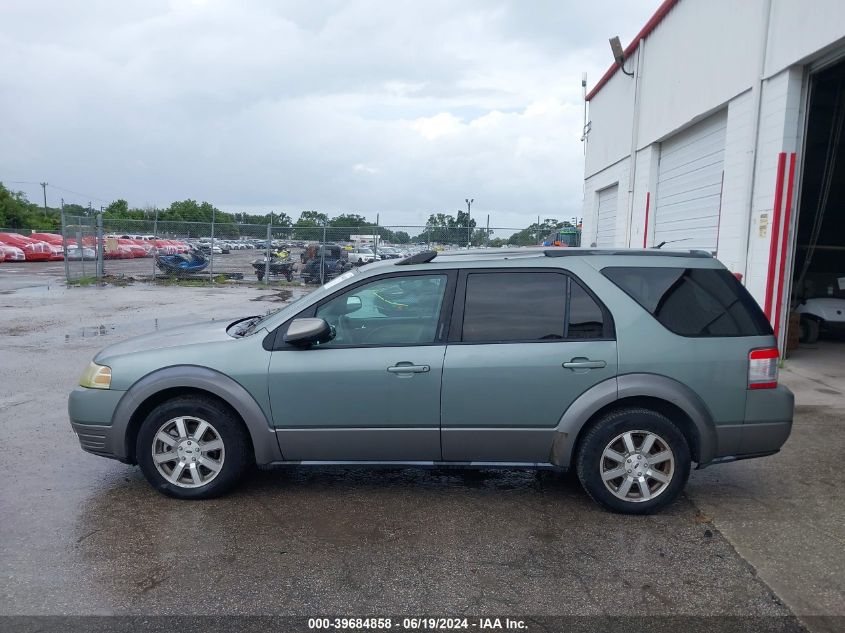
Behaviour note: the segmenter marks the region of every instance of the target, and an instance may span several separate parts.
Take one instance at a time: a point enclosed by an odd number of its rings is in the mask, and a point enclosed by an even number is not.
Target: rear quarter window
[[[689,337],[733,337],[773,335],[771,326],[757,304],[748,292],[729,271],[721,269],[632,267],[607,267],[601,270],[604,275],[636,301],[665,327],[676,334]]]

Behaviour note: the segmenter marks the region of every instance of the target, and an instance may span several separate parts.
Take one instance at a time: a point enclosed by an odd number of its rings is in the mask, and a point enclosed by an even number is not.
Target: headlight
[[[111,367],[104,366],[91,362],[82,375],[79,382],[80,386],[88,388],[105,389],[109,389],[111,380]]]

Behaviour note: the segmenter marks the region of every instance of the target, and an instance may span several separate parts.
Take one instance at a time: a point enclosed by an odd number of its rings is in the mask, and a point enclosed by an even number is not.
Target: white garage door
[[[679,133],[661,144],[654,223],[654,245],[665,241],[682,240],[673,245],[679,248],[691,248],[715,251],[717,246],[727,117],[727,112],[723,111]]]
[[[597,224],[596,247],[614,247],[614,242],[617,211],[618,191],[618,184],[598,191],[597,194],[598,199],[597,206]]]

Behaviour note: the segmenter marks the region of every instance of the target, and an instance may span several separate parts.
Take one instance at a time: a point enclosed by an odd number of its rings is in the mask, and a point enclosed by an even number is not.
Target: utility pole
[[[489,233],[490,231],[489,226],[490,220],[490,216],[491,215],[487,214],[487,218],[485,236],[485,247],[487,247],[489,243]]]
[[[46,182],[41,182],[40,185],[41,185],[43,190],[44,210],[45,218],[47,215],[47,211],[46,190],[46,186],[49,184]]]
[[[60,216],[61,222],[62,242],[64,258],[64,266],[66,279],[66,283],[70,283],[70,276],[68,252],[67,228],[66,226],[64,210],[64,201],[61,197]],[[83,254],[82,245],[78,244],[78,252],[81,258]]]
[[[377,212],[375,233],[373,236],[373,251],[374,257],[373,261],[376,261],[377,257],[378,246],[377,245],[379,235],[380,237],[379,226],[380,216]]]
[[[323,223],[322,240],[320,248],[320,281],[321,285],[325,283],[325,267],[324,269],[325,261],[326,239],[326,226],[327,224],[325,220]]]
[[[475,199],[465,199],[467,206],[467,228],[468,240],[467,249],[469,249],[471,244],[471,206]]]

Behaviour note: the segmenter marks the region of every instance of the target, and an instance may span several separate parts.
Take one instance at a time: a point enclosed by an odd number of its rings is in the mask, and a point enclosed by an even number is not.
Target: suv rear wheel
[[[136,456],[143,473],[152,486],[166,495],[182,499],[202,499],[214,497],[226,492],[236,484],[251,460],[246,432],[240,420],[226,407],[213,399],[199,396],[182,396],[164,402],[151,411],[141,426],[136,443]]]
[[[590,428],[580,445],[576,459],[576,470],[583,487],[592,498],[612,511],[631,514],[647,514],[658,511],[675,500],[684,487],[689,475],[691,463],[689,446],[680,430],[665,416],[647,409],[629,408],[612,412],[602,418]]]

